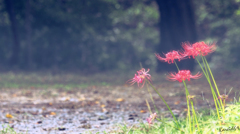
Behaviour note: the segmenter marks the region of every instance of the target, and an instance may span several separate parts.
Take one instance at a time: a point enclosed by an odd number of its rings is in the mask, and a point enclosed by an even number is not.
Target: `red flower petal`
[[[200,73],[195,74],[197,75],[191,75],[191,74],[190,70],[180,70],[179,72],[174,74],[172,73],[171,72],[167,78],[170,80],[175,81],[176,81],[176,80],[180,82],[182,82],[182,81],[187,79],[189,82],[191,78],[193,79],[197,79],[201,77],[202,74]]]
[[[180,61],[180,60],[184,59],[185,56],[180,55],[178,51],[172,50],[174,51],[169,52],[166,54],[165,55],[166,58],[161,57],[159,54],[155,54],[157,58],[161,61],[168,62],[169,64],[174,63],[174,60],[177,59]]]
[[[139,87],[139,84],[142,84],[141,88],[144,86],[145,82],[145,78],[150,81],[151,81],[151,75],[147,73],[151,70],[149,68],[146,72],[144,68],[140,69],[142,70],[137,71],[137,74],[135,74],[134,78],[131,79],[126,82],[131,83],[132,86],[134,83],[137,83]]]

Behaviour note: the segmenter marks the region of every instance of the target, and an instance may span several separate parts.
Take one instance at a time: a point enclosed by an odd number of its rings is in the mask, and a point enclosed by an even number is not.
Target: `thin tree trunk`
[[[32,68],[32,43],[31,36],[32,32],[31,23],[31,9],[30,0],[26,0],[25,11],[25,17],[26,15],[25,22],[26,38],[27,54],[27,58],[28,68]]]
[[[159,25],[160,31],[160,43],[157,47],[156,49],[158,54],[166,53],[173,50],[180,50],[181,48],[181,44],[184,42],[188,41],[191,43],[193,43],[197,41],[197,35],[196,31],[195,24],[194,12],[192,8],[191,0],[156,0],[157,3],[159,7],[160,17]],[[158,62],[157,70],[158,72],[163,71],[175,71],[177,70],[175,66],[175,64],[170,64],[159,61]],[[180,69],[186,69],[193,70],[194,68],[194,60],[187,59],[182,61],[178,63]]]
[[[15,13],[13,5],[13,0],[4,0],[6,8],[7,11],[10,19],[11,24],[11,28],[13,36],[13,40],[14,42],[12,48],[12,55],[10,60],[10,64],[13,65],[17,65],[19,63],[19,59],[20,45],[18,32],[17,27],[17,23],[15,15]]]

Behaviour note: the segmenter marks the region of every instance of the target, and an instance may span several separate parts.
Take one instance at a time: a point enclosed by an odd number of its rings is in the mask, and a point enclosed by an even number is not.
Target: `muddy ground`
[[[100,85],[94,84],[83,87],[72,87],[66,90],[65,87],[58,88],[49,86],[45,87],[30,85],[32,86],[20,87],[2,87],[0,95],[0,130],[8,126],[12,127],[16,132],[32,134],[44,134],[59,133],[72,134],[105,132],[109,133],[119,129],[121,125],[128,125],[129,127],[140,122],[145,122],[150,113],[146,104],[146,98],[149,102],[154,113],[155,111],[146,86],[140,89],[136,86],[129,86],[124,81],[128,80],[129,76],[119,78],[119,83],[110,85],[106,84]],[[157,79],[157,75],[153,77],[153,84],[165,99],[176,115],[176,116],[183,117],[187,107],[184,86],[178,82],[170,82],[166,80],[164,74],[162,74],[163,77]],[[232,103],[236,99],[238,100],[239,96],[240,82],[239,72],[237,73],[227,71],[219,73],[216,71],[214,74],[221,94],[228,93],[229,89],[234,88],[229,95],[228,103]],[[209,86],[204,77],[198,80],[192,80],[187,83],[189,91],[191,95],[196,95],[194,102],[198,109],[213,107],[212,95]],[[166,107],[155,92],[150,87],[150,92],[152,93],[154,100],[162,115],[166,117],[170,117]],[[19,79],[9,78],[12,83],[21,83],[21,76],[16,75]],[[108,75],[106,82],[111,83],[111,76]],[[10,74],[6,74],[1,80],[5,77],[9,82],[7,75]],[[61,77],[62,80],[69,77]],[[33,79],[31,75],[28,79]],[[42,78],[46,76],[38,76]],[[86,80],[91,76],[87,76]],[[28,76],[22,76],[24,78]]]

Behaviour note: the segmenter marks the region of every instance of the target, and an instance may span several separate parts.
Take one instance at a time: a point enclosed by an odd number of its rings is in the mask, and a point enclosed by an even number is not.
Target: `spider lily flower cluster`
[[[161,61],[166,62],[169,64],[174,63],[175,60],[182,61],[180,60],[186,59],[186,57],[190,58],[191,56],[194,58],[199,55],[205,56],[210,53],[214,52],[216,48],[216,44],[208,45],[204,42],[198,42],[191,45],[190,43],[184,43],[182,46],[184,50],[178,51],[174,51],[176,50],[171,51],[166,54],[165,55],[164,53],[165,57],[161,57],[159,54],[155,54],[156,57]],[[168,77],[169,80],[183,82],[181,81],[188,79],[186,80],[190,81],[190,78],[195,79],[196,79],[200,78],[202,74],[200,73],[195,74],[197,75],[191,75],[191,74],[190,70],[179,70],[179,72],[177,73],[170,73]],[[145,78],[150,81],[151,81],[151,75],[147,73],[151,70],[148,69],[146,72],[144,68],[140,69],[142,70],[137,71],[137,74],[135,74],[134,78],[133,78],[126,82],[128,82],[132,85],[137,82],[138,86],[142,84],[141,88],[144,86],[145,82]]]
[[[185,51],[181,52],[181,55],[184,56],[188,56],[190,58],[192,56],[194,58],[199,55],[204,56],[208,55],[210,53],[214,52],[216,50],[216,46],[215,44],[209,45],[205,44],[207,43],[201,42],[196,42],[198,43],[193,43],[195,44],[191,45],[188,43],[183,44],[182,46],[184,50]]]
[[[187,42],[188,43],[183,43],[182,48],[183,46],[183,50],[177,51],[174,50],[167,53],[168,54],[164,54],[165,56],[165,58],[160,56],[159,54],[155,54],[158,60],[159,59],[161,61],[168,62],[169,64],[174,63],[174,60],[178,60],[179,61],[187,58],[185,57],[189,57],[188,58],[192,57],[194,58],[199,55],[204,56],[208,55],[210,53],[214,52],[216,49],[216,44],[208,45],[204,42],[197,42],[191,45],[191,44]]]
[[[151,70],[149,68],[146,72],[144,68],[140,69],[142,70],[137,71],[137,75],[136,73],[135,76],[131,79],[126,82],[132,83],[131,84],[132,86],[135,82],[136,84],[137,82],[138,86],[142,84],[141,88],[144,86],[145,82],[145,78],[150,81],[151,81],[151,75],[147,73]]]
[[[227,95],[220,95],[216,84],[210,68],[205,57],[207,55],[215,51],[216,50],[216,46],[213,42],[213,44],[207,44],[204,42],[197,42],[193,44],[191,44],[187,42],[182,44],[182,50],[176,51],[174,50],[167,53],[162,56],[158,54],[155,53],[156,58],[161,61],[166,62],[169,64],[175,63],[177,67],[178,71],[177,73],[170,73],[167,77],[168,80],[172,81],[176,81],[183,82],[185,87],[188,110],[188,114],[189,132],[191,133],[195,131],[196,131],[195,125],[191,126],[191,124],[196,122],[196,124],[199,131],[200,129],[198,123],[196,114],[194,108],[193,101],[188,101],[193,99],[196,95],[190,95],[185,82],[186,80],[190,81],[190,79],[197,79],[201,77],[202,73],[198,72],[197,74],[193,75],[191,74],[190,70],[179,70],[179,69],[175,60],[182,61],[180,60],[191,58],[196,59],[209,83],[213,96],[215,104],[218,117],[220,119],[219,111],[218,108],[223,111],[223,116],[224,118],[224,113],[225,99],[229,98],[228,97]],[[137,74],[131,79],[126,82],[130,82],[132,86],[135,82],[136,83],[142,88],[144,85],[146,80],[148,83],[155,91],[163,101],[168,108],[174,119],[176,124],[177,124],[179,129],[181,127],[180,126],[173,113],[171,109],[161,95],[151,83],[151,75],[147,73],[151,70],[148,69],[146,72],[144,68],[140,69],[142,70],[137,71]],[[151,114],[149,118],[147,118],[147,123],[152,124],[157,115],[154,113],[155,114]],[[201,55],[204,65],[204,69],[196,57]],[[211,81],[213,82],[217,93],[215,91],[211,83]],[[222,105],[222,100],[224,101]],[[191,113],[190,110],[190,106],[191,108]],[[191,114],[192,112],[192,116],[191,118]],[[219,97],[216,96],[218,95]]]

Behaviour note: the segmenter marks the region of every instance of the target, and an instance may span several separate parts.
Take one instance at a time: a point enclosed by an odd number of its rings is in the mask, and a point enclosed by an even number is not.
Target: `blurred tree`
[[[191,0],[182,0],[184,1],[171,0],[167,1],[163,0],[98,0],[92,1],[84,0],[11,0],[0,0],[0,53],[1,65],[5,65],[10,61],[17,64],[20,68],[25,69],[31,67],[35,69],[49,69],[53,68],[66,69],[79,69],[85,71],[97,71],[117,69],[123,69],[127,70],[138,66],[141,61],[144,67],[153,67],[156,63],[156,58],[153,53],[157,51],[159,53],[165,53],[171,50],[177,50],[181,48],[181,43],[187,41],[194,43],[197,39],[195,27],[194,13]],[[189,60],[184,60],[179,63],[180,69],[193,69],[193,61]],[[158,62],[158,71],[171,70],[176,67],[172,64],[172,68],[166,63]],[[196,6],[197,12],[204,4],[203,0],[195,2],[200,6]],[[226,7],[227,15],[235,12]],[[14,40],[14,47],[10,48],[4,44],[11,44]],[[221,11],[212,9],[212,13]],[[203,24],[202,22],[198,21],[199,26]],[[222,12],[220,16],[225,16]],[[10,38],[12,32],[14,36]],[[212,0],[214,2],[219,0]],[[199,13],[198,16],[203,15]]]
[[[188,41],[191,43],[195,43],[197,40],[197,34],[195,24],[195,20],[193,6],[191,2],[191,0],[156,0],[157,3],[159,7],[160,17],[159,25],[160,31],[160,45],[158,45],[156,49],[159,54],[166,53],[173,50],[180,50],[181,48],[181,43],[184,42]],[[176,68],[174,64],[169,64],[158,61],[157,70],[158,72],[163,71],[171,71],[176,70]],[[179,68],[182,69],[186,69],[193,70],[194,68],[194,60],[190,59],[186,60],[184,60],[178,63]]]
[[[38,69],[78,69],[89,72],[117,69],[130,69],[134,67],[139,67],[139,62],[142,62],[145,67],[151,67],[156,60],[153,54],[153,48],[158,42],[158,33],[157,26],[158,14],[156,4],[153,0],[135,0],[131,1],[125,0],[97,0],[93,1],[85,0],[33,0],[13,0],[12,7],[16,14],[10,14],[10,12],[6,15],[7,4],[0,6],[1,11],[0,16],[0,25],[0,40],[1,44],[0,55],[2,65],[7,65],[2,62],[7,61],[15,57],[19,60],[17,64],[20,68],[25,69],[29,68]],[[12,49],[3,46],[3,44],[8,44],[11,42],[7,31],[12,27],[16,30],[14,33],[17,37],[19,47],[18,56],[13,56],[9,58],[9,54],[15,54]],[[12,21],[11,16],[15,16],[15,20]],[[18,25],[18,32],[16,29],[16,25]],[[4,39],[4,36],[9,37]]]
[[[14,4],[14,0],[4,0],[7,13],[8,13],[11,25],[11,28],[13,37],[12,40],[13,38],[12,52],[10,62],[11,65],[15,65],[19,64],[19,58],[20,46],[19,35],[18,30],[16,17],[14,5],[12,4]]]
[[[31,6],[30,4],[31,0],[26,0],[25,5],[25,25],[26,37],[26,41],[27,51],[28,49],[27,54],[27,56],[28,68],[32,68],[32,40],[31,42],[32,38],[31,40],[32,36],[31,38],[32,31],[31,22],[32,15],[31,17]]]

